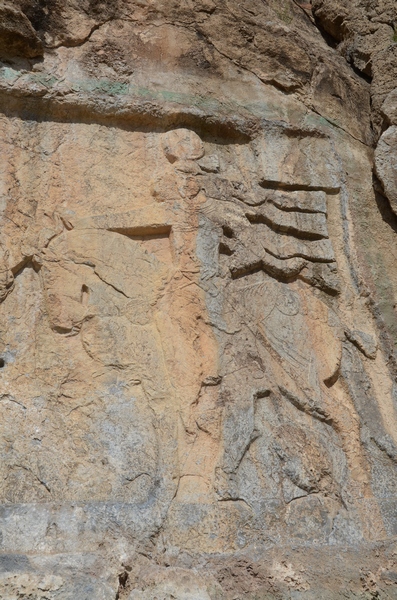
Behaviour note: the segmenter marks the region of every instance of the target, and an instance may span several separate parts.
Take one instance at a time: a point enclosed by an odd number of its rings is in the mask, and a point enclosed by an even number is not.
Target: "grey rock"
[[[376,173],[382,184],[386,195],[394,212],[397,212],[397,160],[396,156],[397,140],[397,126],[391,126],[382,134],[375,152],[375,163]]]

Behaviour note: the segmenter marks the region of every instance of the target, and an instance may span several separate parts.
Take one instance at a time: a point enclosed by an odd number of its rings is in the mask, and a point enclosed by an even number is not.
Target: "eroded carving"
[[[342,344],[347,336],[363,353],[363,358],[376,359],[376,347],[368,333],[345,326],[338,304],[343,302],[337,257],[329,226],[330,214],[339,201],[338,160],[330,142],[322,135],[273,127],[263,137],[239,144],[230,141],[220,144],[181,127],[165,133],[134,134],[135,153],[146,175],[140,180],[136,166],[129,197],[113,200],[110,209],[101,197],[86,208],[78,199],[38,212],[20,240],[5,239],[11,263],[3,272],[20,274],[22,286],[27,277],[41,299],[33,328],[54,351],[31,371],[31,381],[46,380],[45,395],[57,397],[64,422],[80,416],[81,435],[89,440],[86,457],[96,456],[101,446],[101,422],[124,415],[125,425],[115,449],[109,449],[91,487],[96,499],[110,498],[148,506],[147,515],[162,514],[193,503],[214,508],[223,503],[244,503],[245,509],[262,515],[264,500],[276,499],[294,512],[293,500],[300,500],[303,513],[317,494],[329,515],[343,509],[356,498],[369,495],[369,467],[362,445],[359,414],[343,380]],[[65,488],[69,498],[84,499],[87,493],[79,472],[88,472],[88,457],[78,469],[70,465],[58,478],[41,470],[42,449],[32,452],[37,465],[24,464],[36,487],[42,482],[37,498],[58,498]],[[29,499],[29,491],[15,472],[11,480],[18,501]],[[5,282],[5,302],[14,302],[12,277]],[[311,446],[309,463],[299,456],[303,445]],[[77,450],[63,441],[64,452],[74,460]],[[44,433],[51,437],[55,426],[51,421]],[[381,445],[382,435],[377,430],[372,437]],[[285,522],[286,531],[297,517],[291,516]]]

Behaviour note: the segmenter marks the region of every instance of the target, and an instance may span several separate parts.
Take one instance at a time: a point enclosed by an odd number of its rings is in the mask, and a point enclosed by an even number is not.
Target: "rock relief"
[[[369,460],[363,448],[360,418],[353,392],[346,384],[345,365],[353,351],[355,361],[375,360],[378,351],[372,335],[343,323],[344,294],[335,249],[329,230],[329,216],[339,204],[342,181],[338,157],[329,139],[319,132],[290,130],[275,124],[255,140],[223,143],[182,128],[141,135],[135,158],[151,176],[135,177],[136,188],[111,209],[104,209],[105,196],[92,214],[80,199],[38,209],[35,219],[17,242],[4,237],[2,289],[3,309],[7,323],[7,302],[18,302],[21,313],[26,309],[18,285],[34,286],[37,302],[34,335],[42,340],[33,366],[28,359],[28,380],[1,392],[10,406],[44,413],[49,402],[55,402],[56,413],[42,421],[41,434],[27,433],[19,416],[16,421],[33,446],[28,460],[12,467],[16,454],[4,468],[10,483],[4,498],[20,502],[66,498],[72,500],[126,501],[156,511],[161,522],[172,500],[174,506],[202,505],[210,508],[235,502],[267,523],[271,502],[279,501],[287,533],[303,518],[305,535],[332,535],[335,519],[350,505],[359,512],[358,529],[380,531],[382,520],[375,510],[369,526],[356,505],[362,498],[371,499]],[[53,442],[60,437],[60,452],[68,457],[59,473],[46,471],[46,458]],[[17,341],[4,324],[5,369],[10,369],[17,354]],[[394,456],[393,438],[381,427],[370,434]],[[88,486],[84,480],[92,462],[98,464]],[[77,435],[68,436],[70,419],[76,420]],[[309,513],[319,515],[313,530],[308,524]],[[41,436],[49,441],[44,451]],[[27,472],[32,484],[25,485]]]
[[[71,2],[67,0],[6,0],[0,3],[0,465],[0,597],[124,600],[173,597],[181,599],[393,597],[397,579],[396,536],[397,279],[395,275],[397,215],[396,1],[242,0]]]

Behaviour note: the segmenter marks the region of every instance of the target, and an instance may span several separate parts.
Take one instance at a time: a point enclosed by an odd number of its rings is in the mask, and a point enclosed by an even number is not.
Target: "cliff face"
[[[397,473],[396,356],[397,250],[397,10],[394,0],[353,1],[313,0],[313,4],[275,0],[123,1],[19,0],[0,3],[0,446],[1,450],[0,595],[1,599],[92,600],[163,600],[397,598]]]

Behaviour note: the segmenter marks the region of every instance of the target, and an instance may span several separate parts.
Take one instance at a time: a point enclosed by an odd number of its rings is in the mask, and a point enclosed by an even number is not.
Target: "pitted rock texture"
[[[323,32],[329,44],[336,47],[337,52],[344,56],[354,69],[369,81],[371,85],[372,124],[376,141],[380,137],[375,156],[375,170],[383,188],[382,192],[387,198],[394,212],[397,194],[395,148],[396,141],[395,127],[397,123],[396,100],[397,89],[396,85],[397,71],[397,6],[394,0],[376,0],[372,2],[357,0],[347,3],[336,0],[313,0],[312,8],[315,21]]]
[[[17,55],[26,56],[30,58],[42,55],[43,51],[42,44],[38,36],[31,23],[24,13],[16,9],[13,5],[0,3],[0,46],[2,54],[10,57]]]
[[[8,0],[0,9],[0,167],[0,597],[5,600],[177,600],[397,598],[397,446],[396,383],[397,223],[394,57],[394,4],[245,0],[89,2]]]

